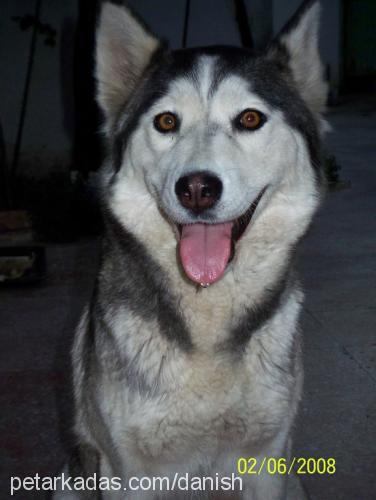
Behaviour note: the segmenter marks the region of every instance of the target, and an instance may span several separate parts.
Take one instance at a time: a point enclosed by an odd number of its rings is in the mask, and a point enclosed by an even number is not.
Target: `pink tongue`
[[[231,252],[231,238],[232,222],[219,224],[203,224],[199,223],[183,226],[180,244],[180,255],[182,264],[186,274],[193,281],[202,284],[210,284],[220,279],[226,268]]]

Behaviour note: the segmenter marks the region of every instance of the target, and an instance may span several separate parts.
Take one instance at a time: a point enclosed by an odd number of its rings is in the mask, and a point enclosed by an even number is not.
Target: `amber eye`
[[[176,115],[172,113],[168,112],[163,113],[159,114],[154,118],[154,125],[157,130],[162,133],[171,132],[176,130],[178,126],[178,119]]]
[[[256,110],[251,109],[247,109],[238,115],[236,120],[236,124],[238,128],[252,131],[257,129],[261,127],[265,123],[266,119],[264,114]]]

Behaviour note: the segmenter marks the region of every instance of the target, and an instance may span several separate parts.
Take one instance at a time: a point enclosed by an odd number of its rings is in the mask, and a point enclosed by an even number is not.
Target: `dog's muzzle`
[[[188,278],[194,282],[206,286],[219,280],[223,275],[235,252],[235,244],[244,233],[267,187],[264,187],[245,213],[235,220],[222,223],[204,223],[200,222],[178,226],[181,236],[179,249],[182,266]],[[175,192],[182,206],[197,216],[215,205],[221,197],[223,186],[220,179],[208,172],[198,172],[180,178],[176,183]]]

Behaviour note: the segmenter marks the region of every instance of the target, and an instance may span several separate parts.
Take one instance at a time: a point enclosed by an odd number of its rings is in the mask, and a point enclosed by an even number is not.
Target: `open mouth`
[[[179,249],[182,266],[187,276],[190,280],[203,286],[207,286],[219,280],[223,275],[227,266],[234,256],[236,243],[241,237],[247,228],[258,205],[266,189],[265,186],[244,214],[233,221],[215,224],[196,223],[179,226],[179,231],[181,236]]]

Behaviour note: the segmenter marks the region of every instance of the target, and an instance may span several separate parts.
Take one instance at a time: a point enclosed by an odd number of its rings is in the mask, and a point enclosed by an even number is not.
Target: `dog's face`
[[[143,29],[126,9],[109,4],[104,5],[98,36],[97,69],[99,88],[98,98],[106,116],[106,130],[112,146],[112,183],[119,192],[136,178],[161,212],[160,217],[167,218],[171,225],[171,232],[179,241],[181,263],[187,276],[194,282],[209,284],[221,278],[237,249],[237,242],[251,237],[251,225],[262,212],[273,206],[294,225],[300,225],[300,234],[304,231],[317,205],[321,176],[318,155],[321,116],[327,94],[317,50],[318,3],[310,1],[271,47],[261,55],[255,55],[243,49],[218,47],[170,52],[160,49],[158,41]]]

